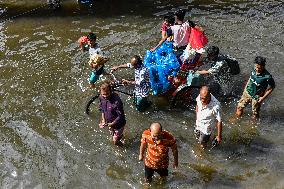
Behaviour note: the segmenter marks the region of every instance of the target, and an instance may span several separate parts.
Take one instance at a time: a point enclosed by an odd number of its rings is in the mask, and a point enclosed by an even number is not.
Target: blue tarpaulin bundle
[[[176,75],[180,68],[180,65],[177,58],[176,57],[173,50],[173,43],[171,42],[165,41],[155,52],[147,51],[145,56],[144,58],[144,62],[145,66],[149,69],[150,75],[150,79],[151,87],[153,95],[157,95],[162,94],[166,92],[170,89],[171,85],[170,81],[168,80],[168,76],[176,76]]]

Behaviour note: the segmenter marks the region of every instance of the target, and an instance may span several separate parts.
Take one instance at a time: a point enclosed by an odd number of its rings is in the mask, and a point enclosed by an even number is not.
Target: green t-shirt
[[[275,87],[275,84],[274,79],[273,79],[271,74],[266,70],[265,69],[262,73],[258,74],[257,75],[255,69],[254,72],[253,70],[249,79],[249,82],[246,88],[246,90],[250,96],[256,100],[258,100],[260,94],[261,95],[267,89],[268,85],[273,88]]]

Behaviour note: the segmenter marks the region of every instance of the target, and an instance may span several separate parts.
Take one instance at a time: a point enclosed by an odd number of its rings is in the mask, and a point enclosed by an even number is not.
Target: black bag
[[[238,75],[240,73],[240,69],[238,61],[234,58],[227,55],[225,58],[225,60],[227,63],[229,68],[229,72],[233,75]]]

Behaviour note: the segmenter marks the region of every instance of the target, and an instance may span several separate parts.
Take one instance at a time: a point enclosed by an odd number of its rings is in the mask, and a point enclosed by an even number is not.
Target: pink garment
[[[87,43],[88,41],[88,40],[87,36],[83,36],[79,38],[78,41],[80,44]]]
[[[175,25],[171,26],[172,32],[173,32],[173,36],[174,46],[179,47],[185,46],[189,43],[189,39],[191,31],[191,27],[190,27],[188,22],[184,22],[183,24],[179,25]]]
[[[161,27],[161,31],[166,31],[168,27],[166,23],[164,22],[163,22]]]
[[[208,42],[208,40],[206,36],[203,31],[201,31],[195,28],[191,28],[191,32],[189,40],[189,43],[192,49],[197,50],[198,50],[204,47]]]

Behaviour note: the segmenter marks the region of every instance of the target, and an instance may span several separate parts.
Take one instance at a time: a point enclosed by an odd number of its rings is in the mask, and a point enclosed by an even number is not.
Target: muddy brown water
[[[284,4],[281,0],[209,1],[148,1],[96,1],[94,9],[79,7],[74,0],[62,1],[62,9],[57,12],[48,11],[46,7],[36,8],[44,5],[45,1],[0,1],[1,18],[0,29],[0,182],[0,188],[143,188],[143,164],[137,160],[141,134],[154,121],[160,121],[164,128],[172,132],[177,137],[179,152],[179,168],[174,170],[170,166],[170,175],[164,184],[157,177],[150,188],[284,188],[284,141],[283,94],[284,90],[283,63],[284,58],[283,35]],[[97,125],[98,112],[93,108],[90,118],[84,112],[85,101],[94,93],[88,87],[89,68],[84,65],[88,60],[88,55],[79,51],[76,41],[79,37],[91,31],[96,31],[100,45],[112,57],[108,66],[128,62],[131,55],[138,54],[144,55],[146,49],[150,49],[158,42],[160,35],[160,25],[164,14],[178,8],[186,8],[190,10],[187,16],[205,28],[211,44],[219,46],[222,52],[232,55],[239,60],[242,72],[237,79],[239,84],[235,88],[241,88],[253,66],[254,56],[261,55],[268,58],[267,68],[273,75],[276,82],[276,88],[262,106],[260,123],[252,123],[249,118],[250,108],[248,107],[244,118],[236,124],[231,124],[227,121],[234,113],[237,100],[233,98],[223,102],[224,138],[221,147],[202,153],[197,148],[193,133],[195,114],[190,108],[169,110],[166,102],[162,99],[153,96],[153,107],[144,113],[136,113],[128,96],[122,95],[127,118],[126,143],[125,148],[118,148],[109,143],[107,130],[99,129]],[[118,77],[132,78],[134,72],[127,70],[117,72]],[[37,9],[35,11],[7,20],[6,19],[30,10]]]

